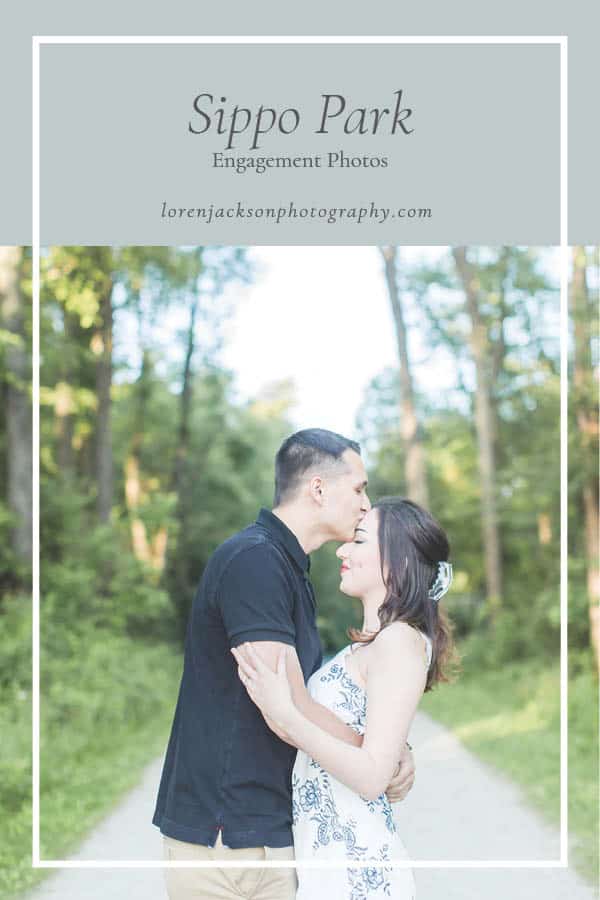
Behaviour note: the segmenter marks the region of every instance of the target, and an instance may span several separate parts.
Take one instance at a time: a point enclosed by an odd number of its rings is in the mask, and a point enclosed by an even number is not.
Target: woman
[[[420,698],[440,680],[446,680],[445,669],[452,652],[450,629],[438,603],[450,585],[449,543],[443,530],[427,511],[407,499],[391,498],[378,502],[357,527],[354,542],[342,545],[336,552],[342,563],[340,591],[362,600],[363,630],[350,632],[353,641],[311,677],[307,686],[312,697],[332,710],[364,737],[362,747],[353,747],[333,737],[305,718],[293,703],[285,669],[285,653],[281,654],[274,674],[250,648],[250,664],[234,650],[243,684],[269,724],[299,749],[293,775],[294,845],[297,859],[373,861],[373,867],[338,869],[298,869],[298,900],[325,898],[329,900],[375,900],[380,897],[409,900],[415,896],[411,870],[382,866],[386,861],[406,858],[384,790],[392,778]]]

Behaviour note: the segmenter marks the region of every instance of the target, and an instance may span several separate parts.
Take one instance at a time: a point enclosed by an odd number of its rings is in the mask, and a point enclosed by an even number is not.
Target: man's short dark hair
[[[361,449],[358,443],[326,429],[313,428],[299,431],[293,434],[284,441],[275,457],[275,492],[274,503],[275,507],[290,499],[298,488],[301,477],[306,471],[318,465],[338,462],[346,450],[351,450],[360,455]]]

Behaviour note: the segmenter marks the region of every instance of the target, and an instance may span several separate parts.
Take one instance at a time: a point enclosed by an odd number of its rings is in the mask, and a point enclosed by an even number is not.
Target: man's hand
[[[388,787],[385,792],[389,801],[393,803],[401,801],[405,798],[413,786],[415,778],[415,766],[413,756],[411,750],[405,743],[397,769]]]

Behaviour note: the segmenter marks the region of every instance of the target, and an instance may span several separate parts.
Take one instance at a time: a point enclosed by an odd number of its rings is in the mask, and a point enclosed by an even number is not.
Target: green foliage
[[[237,400],[235,379],[218,361],[235,294],[225,288],[253,277],[242,248],[108,248],[64,247],[47,250],[42,258],[41,479],[42,828],[44,852],[60,856],[136,777],[143,762],[162,749],[172,707],[179,663],[170,643],[182,634],[198,579],[217,544],[253,520],[260,505],[271,506],[274,453],[291,429],[292,384],[273,384],[247,404]],[[531,787],[531,796],[549,810],[556,785],[556,670],[546,665],[557,658],[559,629],[559,422],[558,293],[548,271],[551,251],[472,247],[468,253],[479,279],[496,425],[496,479],[504,585],[503,608],[492,630],[487,611],[481,513],[481,486],[474,415],[474,372],[468,338],[470,325],[449,252],[435,266],[403,267],[401,287],[406,304],[410,351],[421,345],[424,357],[415,368],[416,400],[426,457],[430,507],[449,533],[456,579],[445,601],[462,644],[465,674],[456,686],[434,692],[428,709],[457,728],[469,745]],[[6,502],[6,428],[0,427],[0,565],[2,649],[0,664],[0,801],[8,811],[8,838],[0,850],[1,890],[16,890],[36,875],[29,868],[29,649],[28,574],[10,550],[13,521]],[[581,444],[572,408],[569,450],[569,627],[572,655],[572,792],[576,830],[593,832],[589,798],[582,786],[594,746],[586,580],[581,495],[592,457]],[[389,368],[372,380],[358,417],[373,498],[406,492],[400,425],[398,372]],[[111,295],[114,324],[111,426],[114,491],[111,520],[99,526],[96,513],[97,383],[101,297]],[[318,602],[318,624],[327,653],[347,642],[347,627],[361,625],[360,603],[340,594],[336,549],[328,545],[313,555],[311,572]],[[422,367],[441,358],[448,362],[442,385],[426,392],[419,383]],[[0,375],[7,384],[6,359],[16,340],[0,329]],[[22,259],[23,290],[29,304],[30,257]],[[532,759],[540,769],[531,779]],[[591,398],[592,379],[583,386]]]
[[[7,590],[24,582],[27,574],[25,566],[17,558],[12,550],[11,539],[11,530],[14,526],[15,518],[5,503],[0,502],[0,586]],[[0,596],[0,612],[2,608],[2,600]]]
[[[253,518],[260,503],[270,503],[272,454],[289,425],[284,418],[288,403],[244,407],[233,403],[231,377],[216,364],[221,327],[232,307],[218,300],[227,283],[250,276],[243,249],[103,248],[53,247],[42,258],[42,344],[40,442],[41,569],[42,855],[64,857],[75,842],[139,776],[141,765],[163,750],[173,711],[180,665],[180,647],[170,642],[178,635],[205,560],[218,542]],[[0,664],[0,724],[5,735],[0,754],[0,799],[9,816],[9,834],[0,851],[0,893],[21,889],[41,875],[30,870],[30,621],[28,600],[5,593],[0,606],[3,652]],[[112,398],[112,460],[115,477],[112,517],[100,526],[96,512],[96,384],[101,296],[111,293],[115,341]],[[192,407],[184,493],[178,497],[174,479],[175,462],[181,445],[181,377],[187,334],[163,334],[162,321],[166,307],[184,309],[195,303],[200,341],[191,364]],[[0,508],[0,578],[5,589],[28,585],[10,550],[11,518],[4,504]],[[166,561],[182,559],[185,576],[182,593],[172,589]],[[133,542],[134,527],[140,529],[156,556],[144,560]],[[137,494],[128,496],[129,463],[136,460]],[[124,351],[124,338],[135,333],[141,364],[131,343]],[[0,432],[0,458],[5,463],[4,432]]]
[[[140,768],[164,749],[176,694],[181,662],[179,648],[160,642],[151,643],[87,623],[67,621],[60,624],[61,639],[49,648],[42,631],[41,712],[41,823],[42,857],[65,858],[74,844],[110,807],[123,791],[137,783]],[[11,896],[43,877],[44,871],[31,869],[31,765],[30,604],[25,596],[5,598],[2,618],[3,650],[0,666],[0,801],[5,825],[0,850],[0,895]],[[44,624],[47,618],[45,609],[41,610]]]
[[[42,542],[47,551],[41,570],[42,625],[49,644],[48,653],[59,652],[63,627],[76,633],[78,629],[90,626],[110,632],[125,633],[133,636],[169,638],[173,633],[168,594],[154,583],[145,567],[131,553],[127,528],[114,524],[103,526],[94,524],[86,508],[89,501],[72,490],[52,491],[48,483],[42,485],[42,504],[44,511],[42,534]]]
[[[430,266],[403,270],[404,300],[412,329],[428,336],[432,354],[450,353],[444,390],[417,393],[420,432],[426,454],[430,507],[449,535],[455,573],[454,584],[445,602],[460,636],[485,634],[485,661],[494,666],[525,655],[547,656],[556,652],[559,624],[559,553],[560,515],[558,306],[557,288],[547,273],[545,253],[517,248],[472,248],[469,256],[477,272],[482,318],[488,343],[488,376],[496,417],[496,499],[501,537],[504,590],[501,615],[492,634],[485,606],[486,589],[481,514],[481,485],[474,417],[474,371],[468,343],[470,324],[464,312],[464,299],[448,255],[436,269]],[[398,371],[387,370],[372,382],[358,417],[361,441],[368,452],[370,497],[405,493],[404,458],[400,429]],[[576,553],[581,553],[581,518],[573,485],[570,511],[571,542]],[[576,646],[586,646],[589,638],[577,603],[578,617],[574,635]],[[573,560],[573,596],[581,597],[583,567]]]
[[[59,853],[99,815],[98,802],[105,790],[117,796],[111,772],[116,761],[116,781],[120,789],[135,783],[140,764],[164,749],[167,730],[174,707],[181,655],[162,644],[151,645],[126,637],[107,635],[100,641],[91,628],[76,636],[71,635],[63,642],[63,654],[48,656],[48,669],[42,676],[42,700],[41,829],[44,852],[49,856]],[[129,773],[118,757],[122,754],[136,765]],[[66,822],[70,839],[64,840],[57,818]]]
[[[29,683],[31,670],[31,609],[28,597],[21,595],[10,595],[6,594],[3,599],[0,620],[2,628],[2,653],[0,659],[0,689],[7,692],[4,696],[13,698],[20,694]]]

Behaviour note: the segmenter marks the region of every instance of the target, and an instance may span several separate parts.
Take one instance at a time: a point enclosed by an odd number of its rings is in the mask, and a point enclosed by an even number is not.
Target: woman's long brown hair
[[[427,635],[432,642],[432,659],[428,670],[425,691],[431,690],[437,683],[451,680],[458,662],[452,634],[452,626],[443,608],[428,595],[436,579],[439,562],[448,560],[450,549],[448,538],[439,523],[421,506],[405,498],[391,497],[378,501],[374,506],[378,514],[378,537],[383,579],[386,587],[385,599],[378,611],[381,630],[395,621],[403,621]],[[378,635],[366,634],[357,629],[349,629],[348,634],[352,641],[365,644],[370,643]]]

